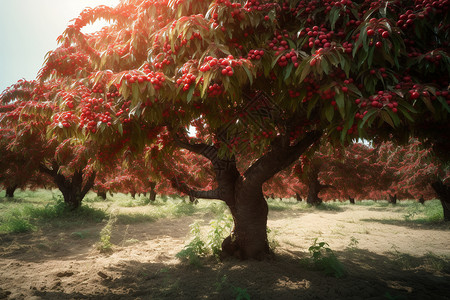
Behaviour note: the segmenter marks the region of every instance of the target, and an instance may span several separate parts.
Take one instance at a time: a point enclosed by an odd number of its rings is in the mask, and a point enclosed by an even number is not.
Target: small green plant
[[[271,229],[267,227],[267,236],[269,247],[273,252],[280,244],[275,238],[278,232],[275,230],[271,230]]]
[[[227,214],[221,214],[219,218],[210,222],[211,229],[206,237],[208,238],[207,245],[212,252],[215,257],[218,258],[221,252],[221,246],[224,239],[230,233],[233,226],[233,220],[231,215]]]
[[[222,293],[225,289],[229,289],[234,296],[235,294],[235,299],[238,300],[249,300],[251,299],[249,294],[245,288],[236,287],[230,283],[229,283],[227,275],[223,275],[215,284],[217,292]]]
[[[350,241],[347,247],[348,248],[351,250],[355,250],[358,246],[359,242],[358,239],[353,236],[351,236],[350,239]]]
[[[238,287],[233,287],[234,292],[236,295],[236,300],[249,300],[251,299],[249,294],[248,293],[246,289]]]
[[[100,233],[100,240],[97,245],[97,249],[101,252],[104,253],[108,253],[112,252],[112,249],[113,245],[111,241],[111,239],[112,227],[116,220],[116,216],[110,216],[110,217],[107,223]]]
[[[198,221],[190,225],[190,233],[193,237],[191,241],[185,246],[183,250],[176,254],[176,257],[182,260],[187,261],[192,265],[199,267],[201,264],[200,258],[209,252],[208,251],[204,241],[202,240],[201,235],[200,227]]]
[[[82,231],[72,232],[71,235],[73,237],[81,239],[85,239],[89,234],[89,231],[85,230]]]
[[[335,255],[333,251],[329,247],[328,243],[324,242],[317,242],[317,237],[314,241],[313,245],[309,247],[309,253],[310,251],[312,261],[316,268],[325,272],[325,274],[336,277],[336,278],[340,278],[344,277],[347,273],[342,264]]]

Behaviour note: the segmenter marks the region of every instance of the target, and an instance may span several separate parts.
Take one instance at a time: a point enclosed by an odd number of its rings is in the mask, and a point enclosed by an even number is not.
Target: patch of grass
[[[120,213],[116,215],[117,221],[118,223],[123,224],[132,224],[149,222],[153,222],[157,220],[158,218],[152,215],[145,213]]]
[[[316,209],[324,211],[332,211],[341,212],[345,210],[338,204],[336,203],[329,203],[323,202],[319,205],[315,206]]]
[[[31,224],[29,220],[28,219],[23,217],[20,213],[17,215],[13,213],[13,214],[5,216],[0,219],[0,232],[3,233],[22,233],[31,231],[35,229],[35,226]]]
[[[12,204],[6,204],[0,208],[0,232],[7,233],[24,232],[32,230],[38,227],[45,227],[49,226],[60,227],[69,227],[74,226],[88,222],[100,222],[106,218],[106,213],[102,210],[83,205],[79,208],[75,210],[71,210],[67,208],[60,195],[55,195],[55,201],[48,202],[44,205],[25,204],[21,203],[20,205]]]
[[[100,235],[100,239],[98,243],[97,244],[97,248],[100,252],[105,253],[110,253],[114,250],[112,249],[113,245],[110,240],[111,240],[112,227],[113,225],[117,220],[115,216],[111,215],[108,221],[103,229],[101,230]]]
[[[450,271],[450,257],[443,256],[439,256],[429,252],[425,257],[425,264],[426,268],[428,268],[434,271],[442,272],[443,271]]]

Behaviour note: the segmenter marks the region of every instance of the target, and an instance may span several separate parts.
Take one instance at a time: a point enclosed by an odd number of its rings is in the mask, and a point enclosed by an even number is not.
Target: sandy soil
[[[212,258],[203,259],[201,268],[180,262],[175,256],[184,246],[189,237],[189,225],[196,220],[196,216],[160,220],[155,222],[129,225],[114,225],[112,231],[113,253],[101,254],[96,247],[103,224],[90,224],[74,230],[61,228],[24,234],[0,235],[0,299],[235,299],[240,295],[255,299],[450,299],[450,225],[422,225],[404,221],[401,213],[391,209],[348,205],[342,207],[342,211],[292,211],[270,212],[268,224],[279,244],[274,260],[260,262],[228,260],[219,262]],[[308,249],[315,239],[327,242],[349,273],[345,278],[337,278],[328,276],[304,263],[309,254]],[[202,222],[206,227],[209,221],[206,216]]]

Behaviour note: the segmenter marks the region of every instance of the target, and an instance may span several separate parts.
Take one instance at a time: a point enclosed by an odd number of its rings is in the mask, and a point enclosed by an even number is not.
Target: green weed
[[[236,295],[236,300],[249,300],[251,299],[249,294],[248,294],[247,290],[239,287],[234,287],[233,289]]]
[[[84,239],[89,236],[89,231],[85,230],[81,231],[72,232],[71,235],[73,237],[81,239]]]
[[[237,287],[228,282],[228,278],[227,275],[223,275],[218,282],[215,283],[217,293],[218,292],[222,294],[224,290],[229,289],[235,298],[237,300],[249,300],[251,299],[249,294],[245,288],[243,288]]]
[[[351,236],[350,239],[350,241],[347,247],[348,249],[352,250],[356,250],[358,246],[359,242],[358,239],[353,236]]]
[[[0,226],[0,232],[9,233],[22,233],[31,231],[35,229],[35,225],[34,227],[27,219],[20,216],[15,215],[11,215],[1,219],[0,220],[1,225]]]
[[[316,238],[313,244],[308,249],[312,257],[309,260],[314,266],[317,269],[325,272],[326,275],[333,276],[337,278],[341,278],[347,275],[347,271],[345,269],[343,265],[338,259],[334,253],[326,242],[317,242],[318,239]],[[308,260],[305,262],[308,263]]]
[[[116,221],[117,220],[115,216],[111,215],[108,221],[103,229],[101,230],[100,235],[100,240],[97,244],[97,248],[100,252],[105,253],[109,253],[113,251],[112,247],[113,247],[111,240],[112,227],[113,225]]]
[[[188,261],[192,265],[199,267],[201,266],[200,258],[204,256],[209,252],[204,241],[202,240],[201,235],[200,227],[198,221],[190,225],[190,233],[193,237],[191,241],[185,246],[183,250],[176,254],[176,257],[184,261]]]
[[[220,256],[221,250],[221,246],[223,241],[230,233],[233,226],[233,220],[231,215],[227,214],[222,214],[218,219],[210,221],[211,230],[209,232],[207,236],[208,238],[207,245],[209,249],[211,249],[213,255],[217,258]]]

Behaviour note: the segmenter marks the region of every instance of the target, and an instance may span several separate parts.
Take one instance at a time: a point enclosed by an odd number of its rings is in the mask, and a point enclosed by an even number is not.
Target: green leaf
[[[328,121],[331,122],[332,122],[334,115],[334,107],[332,105],[328,105],[325,109],[325,115]]]
[[[140,92],[139,85],[138,83],[134,83],[132,86],[132,104],[136,106],[140,99]]]
[[[420,97],[424,100],[423,101],[429,110],[434,114],[436,113],[436,111],[434,107],[431,102],[431,100],[427,97]]]
[[[345,95],[342,93],[338,93],[335,98],[336,104],[337,102],[338,109],[341,115],[342,119],[345,119]]]
[[[293,69],[293,66],[295,66],[291,63],[290,62],[286,68],[285,67],[285,72],[284,81],[286,82],[290,75]]]
[[[392,120],[393,120],[394,124],[396,127],[400,125],[401,121],[397,114],[395,113],[390,109],[387,110],[387,111]]]
[[[187,103],[189,103],[192,99],[195,88],[195,87],[194,83],[193,86],[192,84],[188,92],[187,99]]]
[[[370,47],[368,54],[368,64],[369,68],[371,67],[373,60],[375,48],[375,46],[371,46],[373,47]]]
[[[249,69],[244,65],[242,67],[246,73],[249,79],[250,83],[251,86],[253,83],[253,77]]]
[[[445,98],[440,96],[437,96],[438,101],[443,105],[446,110],[450,113],[450,108],[448,104],[447,103]]]
[[[372,110],[371,110],[363,117],[362,121],[359,126],[361,129],[369,119],[370,118],[378,112],[378,110],[374,109]]]
[[[410,114],[409,113],[408,109],[403,106],[399,105],[397,108],[398,108],[398,111],[402,113],[409,121],[414,122],[414,120]]]
[[[319,97],[314,97],[308,102],[307,111],[307,118],[309,118],[312,111],[316,105],[316,104],[319,99]],[[304,92],[304,96],[306,93],[306,89]],[[303,93],[303,90],[302,91]]]
[[[330,18],[331,28],[331,30],[334,30],[336,21],[338,20],[340,13],[340,9],[338,7],[334,6],[333,7],[329,14]]]
[[[384,110],[382,111],[381,112],[381,118],[390,125],[391,125],[391,127],[395,128],[394,124],[389,114]]]
[[[311,68],[309,64],[309,62],[307,63],[305,63],[303,68],[301,72],[301,76],[299,81],[298,83],[304,82],[303,81],[310,73]]]

